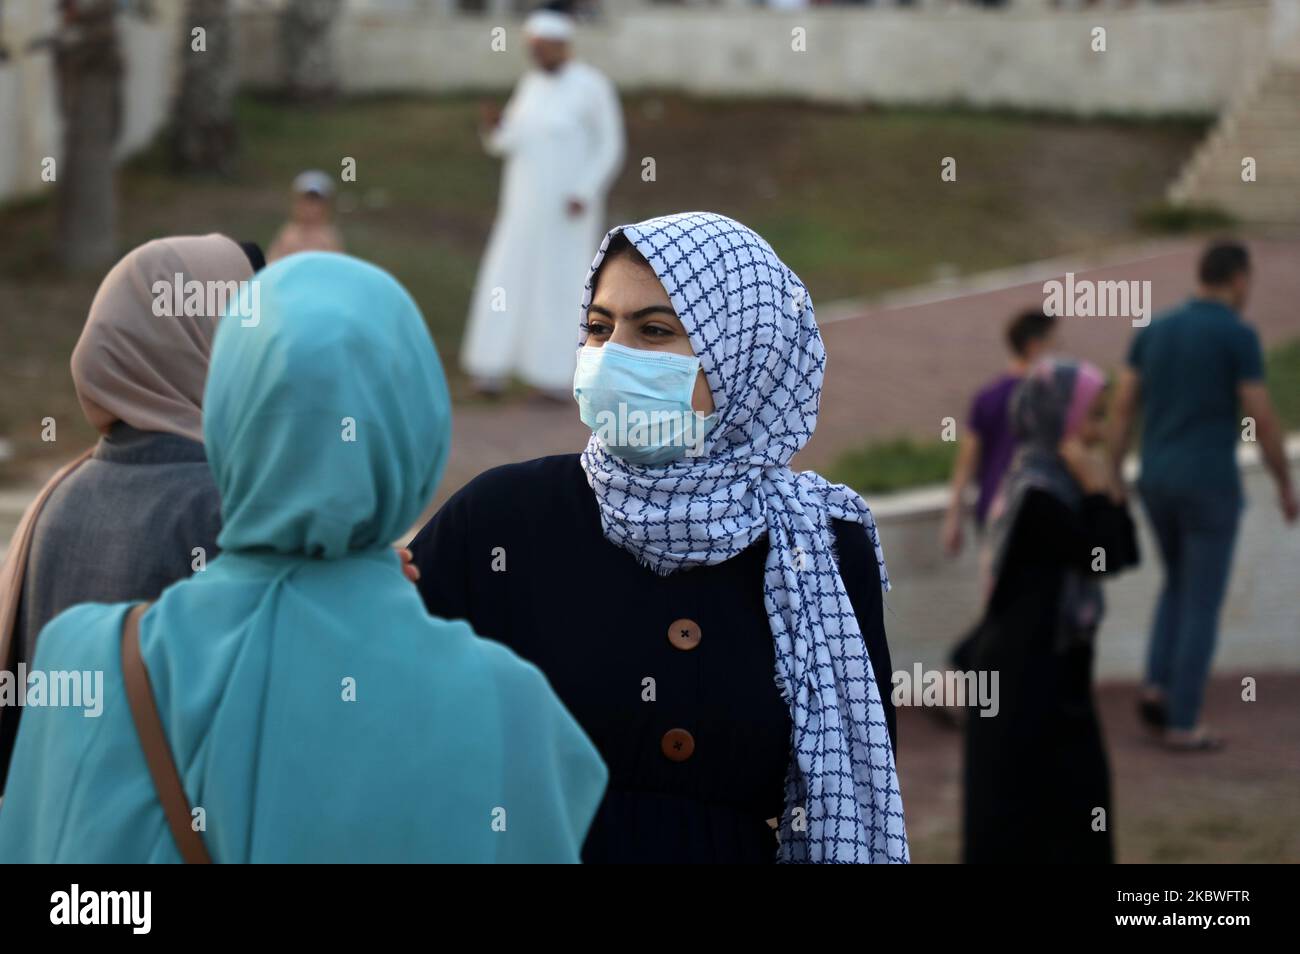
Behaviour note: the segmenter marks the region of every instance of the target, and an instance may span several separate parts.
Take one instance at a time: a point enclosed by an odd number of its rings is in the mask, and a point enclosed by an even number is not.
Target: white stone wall
[[[703,8],[637,7],[579,29],[578,54],[606,71],[623,90],[655,88],[725,96],[790,96],[845,103],[926,104],[957,103],[1084,114],[1213,114],[1229,99],[1250,61],[1267,54],[1271,0],[1188,2],[1076,11],[1021,5],[992,11],[968,7],[878,8],[820,8],[793,12],[720,6]],[[362,92],[508,89],[526,64],[519,20],[505,15],[447,17],[427,8],[378,10],[361,7],[347,13],[336,35],[345,90]],[[249,12],[244,18],[241,46],[245,79],[263,85],[275,83],[272,17]],[[493,53],[489,41],[493,27],[506,28],[507,51]],[[1106,28],[1106,53],[1091,50],[1092,28]],[[806,30],[806,52],[792,51],[792,30]]]
[[[62,160],[61,126],[54,69],[49,51],[28,51],[29,42],[49,34],[57,24],[56,5],[46,0],[6,0],[1,6],[0,36],[8,50],[10,59],[0,64],[0,201],[37,192],[47,185],[41,180],[42,162],[46,156]],[[125,64],[122,129],[117,152],[122,158],[148,145],[166,122],[175,83],[176,56],[180,41],[179,18],[181,8],[177,2],[156,3],[157,16],[148,22],[134,17],[119,17],[119,33]]]
[[[1214,114],[1227,102],[1252,63],[1270,54],[1270,23],[1295,20],[1297,0],[1187,0],[1175,3],[1082,11],[1047,9],[1030,2],[996,10],[925,5],[919,9],[823,8],[793,12],[724,5],[684,8],[618,4],[603,22],[582,26],[577,44],[580,55],[604,69],[623,90],[658,88],[721,96],[786,96],[833,102],[925,105],[950,103],[1082,114]],[[507,91],[526,65],[519,19],[512,14],[454,15],[444,2],[366,2],[351,4],[335,31],[343,91],[350,93]],[[41,157],[58,154],[59,129],[49,54],[23,52],[27,41],[52,25],[54,4],[42,0],[6,0],[0,7],[11,59],[0,66],[0,200],[38,190]],[[174,85],[182,0],[154,3],[157,16],[150,23],[128,16],[121,19],[127,62],[123,155],[148,142],[165,123]],[[241,2],[238,48],[241,78],[247,85],[272,86],[277,82],[274,4]],[[1091,51],[1091,30],[1106,28],[1107,52]],[[491,51],[492,28],[506,29],[506,52]],[[792,30],[806,29],[806,53],[792,50]]]
[[[29,3],[0,4],[0,39],[5,45],[9,58],[0,65],[0,198],[22,195],[40,188],[41,161],[46,156],[57,156],[58,130],[56,92],[50,58],[47,54],[28,55],[23,50],[31,40],[49,32],[56,22],[54,5]]]
[[[977,621],[982,601],[977,551],[969,538],[961,558],[950,560],[940,552],[939,535],[947,494],[946,488],[928,488],[887,496],[869,495],[894,587],[886,597],[885,619],[894,669],[910,669],[917,661],[926,669],[942,669],[954,642]],[[1222,616],[1215,672],[1300,671],[1300,602],[1297,598],[1297,582],[1300,578],[1300,526],[1288,526],[1279,517],[1274,486],[1253,448],[1239,454],[1247,503],[1236,541],[1232,577]],[[1135,680],[1142,675],[1151,617],[1162,579],[1159,555],[1135,492],[1131,508],[1138,527],[1142,564],[1137,570],[1118,575],[1105,584],[1107,613],[1097,641],[1096,671],[1100,679]],[[1300,480],[1300,434],[1292,434],[1288,442],[1293,479]]]

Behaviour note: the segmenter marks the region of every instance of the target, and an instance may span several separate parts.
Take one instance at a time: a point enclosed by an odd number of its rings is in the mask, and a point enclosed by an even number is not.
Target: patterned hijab
[[[1008,414],[1019,446],[990,510],[991,531],[989,553],[991,563],[986,585],[990,596],[1006,560],[1011,534],[1029,491],[1036,489],[1046,492],[1073,510],[1080,509],[1083,493],[1057,450],[1062,440],[1077,432],[1088,410],[1105,386],[1105,376],[1099,368],[1087,362],[1049,358],[1034,366],[1012,396]],[[1066,643],[1092,639],[1104,610],[1101,587],[1092,577],[1070,569],[1066,576],[1059,635]]]
[[[593,434],[581,461],[597,500],[605,536],[659,574],[731,560],[763,537],[769,544],[764,577],[764,599],[776,651],[776,682],[793,715],[792,757],[779,833],[779,859],[788,862],[907,862],[909,858],[901,798],[883,706],[860,629],[834,558],[830,522],[833,518],[862,523],[874,544],[883,587],[890,586],[871,510],[857,493],[811,472],[792,473],[787,464],[814,432],[826,356],[807,289],[759,235],[737,222],[715,213],[674,214],[609,231],[588,274],[582,310],[584,325],[599,268],[611,239],[621,232],[649,263],[669,296],[699,359],[718,410],[702,454],[658,467],[636,466],[609,454]]]

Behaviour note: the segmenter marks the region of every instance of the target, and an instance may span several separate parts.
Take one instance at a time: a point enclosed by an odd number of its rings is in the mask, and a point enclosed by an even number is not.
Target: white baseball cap
[[[332,179],[324,172],[317,170],[309,170],[301,173],[294,179],[293,188],[294,193],[307,195],[312,194],[327,198],[333,195],[334,187]]]

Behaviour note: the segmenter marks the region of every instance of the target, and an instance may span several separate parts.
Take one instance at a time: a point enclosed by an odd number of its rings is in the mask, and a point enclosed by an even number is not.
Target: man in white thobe
[[[501,391],[513,374],[545,394],[571,399],[583,282],[604,230],[604,198],[623,159],[624,143],[622,114],[615,88],[600,71],[571,57],[572,17],[548,9],[534,12],[524,24],[531,56],[536,66],[521,79],[500,117],[485,116],[484,144],[488,152],[505,158],[499,209],[474,290],[461,365],[482,392]]]

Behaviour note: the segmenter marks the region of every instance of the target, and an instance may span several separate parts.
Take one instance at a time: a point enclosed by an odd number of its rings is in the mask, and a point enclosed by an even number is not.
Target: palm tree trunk
[[[63,23],[53,42],[63,128],[62,168],[58,170],[58,240],[60,260],[69,269],[97,268],[112,262],[117,250],[117,206],[115,186],[115,146],[120,126],[122,61],[115,25],[113,0],[63,0]]]
[[[331,28],[342,7],[342,0],[287,0],[279,24],[279,43],[285,90],[290,97],[298,99],[317,99],[327,97],[336,92],[338,86],[332,43]]]
[[[172,152],[174,165],[182,171],[230,174],[238,147],[234,109],[237,80],[234,58],[235,46],[229,0],[187,0],[182,32],[180,56],[182,72],[178,94],[173,104],[172,125]],[[197,27],[203,30],[203,48],[196,50],[193,32]]]

